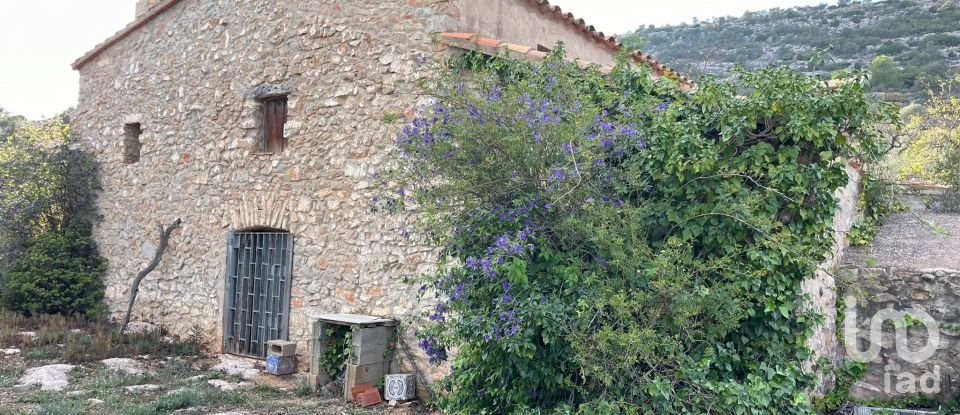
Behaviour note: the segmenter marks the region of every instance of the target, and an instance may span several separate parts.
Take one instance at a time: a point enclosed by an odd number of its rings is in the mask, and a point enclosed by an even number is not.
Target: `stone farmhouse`
[[[114,316],[125,310],[131,280],[153,257],[158,245],[157,225],[182,219],[158,268],[142,284],[133,319],[154,322],[182,336],[197,325],[214,350],[262,358],[265,340],[288,339],[299,342],[302,354],[309,339],[312,321],[318,314],[357,313],[411,320],[420,317],[415,290],[402,279],[429,270],[436,252],[402,237],[403,224],[370,211],[373,172],[382,164],[399,126],[385,120],[412,115],[425,100],[416,82],[430,76],[433,63],[468,49],[538,59],[558,41],[564,42],[571,57],[608,66],[621,47],[615,40],[544,0],[138,0],[136,20],[72,64],[80,75],[80,100],[72,122],[84,148],[95,156],[101,166],[102,190],[98,203],[102,219],[94,231],[102,253],[109,261],[106,302]],[[638,51],[631,59],[652,69],[652,75],[687,80]]]

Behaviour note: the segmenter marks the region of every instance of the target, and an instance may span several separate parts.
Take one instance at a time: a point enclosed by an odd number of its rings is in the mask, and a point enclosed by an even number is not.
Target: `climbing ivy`
[[[815,378],[801,366],[811,356],[805,345],[809,329],[822,319],[802,306],[801,281],[811,276],[830,250],[836,190],[848,182],[844,166],[849,159],[873,160],[883,147],[876,123],[896,117],[893,107],[873,107],[865,98],[859,72],[832,89],[821,80],[780,68],[735,72],[732,82],[701,80],[695,93],[683,93],[672,80],[653,80],[648,72],[620,63],[609,74],[566,61],[560,44],[543,62],[532,63],[468,54],[444,67],[425,90],[432,98],[399,133],[392,162],[376,175],[384,192],[372,201],[375,210],[409,214],[419,225],[403,233],[443,247],[440,270],[422,277],[421,295],[429,307],[419,344],[434,364],[450,363],[451,373],[438,383],[437,406],[450,413],[553,412],[563,413],[804,414],[813,411],[805,392]]]

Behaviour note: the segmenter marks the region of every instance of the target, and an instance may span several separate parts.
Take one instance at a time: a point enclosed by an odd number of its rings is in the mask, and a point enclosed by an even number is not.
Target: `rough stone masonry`
[[[371,173],[381,164],[396,127],[383,121],[385,113],[410,113],[418,101],[416,82],[428,75],[431,62],[441,48],[430,41],[430,34],[453,17],[434,14],[434,8],[412,6],[404,2],[264,1],[181,2],[81,69],[81,100],[73,123],[101,164],[103,191],[98,203],[103,219],[94,233],[109,264],[106,297],[111,311],[122,310],[130,279],[153,254],[157,242],[156,225],[181,217],[183,222],[157,272],[143,282],[136,310],[138,317],[182,333],[199,324],[213,346],[222,343],[221,308],[224,300],[226,237],[229,231],[260,227],[290,231],[295,236],[292,276],[290,339],[307,340],[310,316],[316,313],[359,312],[395,316],[415,315],[415,293],[401,278],[428,270],[433,251],[409,242],[400,235],[404,224],[370,213]],[[260,104],[250,93],[264,84],[288,88],[287,148],[281,154],[256,154],[261,132]],[[133,123],[142,125],[140,161],[123,163],[123,126]]]
[[[449,56],[448,49],[432,40],[433,33],[451,30],[477,32],[469,23],[512,22],[525,25],[524,38],[509,40],[534,46],[565,40],[572,51],[609,56],[609,48],[554,18],[536,3],[523,0],[491,0],[491,7],[474,11],[489,16],[460,15],[465,0],[336,1],[332,0],[178,1],[140,0],[137,22],[74,64],[80,73],[80,100],[72,122],[84,145],[100,163],[103,188],[97,204],[103,219],[94,231],[103,255],[109,259],[106,300],[113,314],[124,308],[131,279],[155,253],[157,224],[183,219],[158,269],[142,283],[134,318],[157,323],[180,335],[197,325],[215,351],[223,345],[227,242],[229,232],[247,229],[270,229],[290,232],[294,239],[289,335],[305,353],[312,316],[330,313],[360,313],[409,319],[419,315],[415,289],[402,280],[429,270],[436,252],[402,237],[406,223],[369,211],[374,185],[371,176],[382,163],[399,125],[384,121],[398,115],[411,116],[425,101],[417,83],[429,76],[437,61]],[[264,129],[263,91],[286,95],[285,149],[277,154],[258,153]]]

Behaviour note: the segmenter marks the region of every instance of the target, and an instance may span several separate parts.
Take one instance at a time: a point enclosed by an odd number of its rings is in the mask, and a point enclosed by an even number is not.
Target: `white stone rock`
[[[5,356],[11,356],[18,355],[21,353],[21,349],[17,348],[11,348],[7,349],[0,349],[0,354],[4,355]]]
[[[105,403],[105,401],[98,399],[94,398],[90,398],[86,400],[88,401],[90,405],[94,406],[99,405]]]
[[[136,321],[128,323],[128,324],[124,331],[126,333],[134,333],[138,334],[158,332],[161,329],[156,325],[151,323],[145,322]]]
[[[251,382],[242,382],[234,383],[220,379],[214,379],[206,381],[208,384],[222,391],[227,392],[233,391],[239,389],[247,389],[253,386]]]
[[[141,385],[136,385],[128,386],[124,387],[124,391],[128,393],[139,393],[159,390],[162,386],[155,384],[145,384]]]
[[[32,339],[34,339],[38,337],[37,333],[33,331],[22,331],[17,333],[19,336],[24,337],[28,337]]]
[[[29,369],[27,369],[24,375],[18,381],[18,386],[26,386],[39,385],[41,390],[62,391],[68,384],[68,380],[67,373],[71,371],[74,367],[73,365],[61,364],[55,364]]]
[[[231,375],[238,376],[246,380],[253,380],[259,373],[259,371],[252,362],[228,355],[220,355],[219,357],[220,363],[210,368],[211,371],[219,371]]]
[[[102,364],[115,371],[122,372],[132,375],[144,373],[141,363],[133,359],[127,358],[111,358],[100,361]]]

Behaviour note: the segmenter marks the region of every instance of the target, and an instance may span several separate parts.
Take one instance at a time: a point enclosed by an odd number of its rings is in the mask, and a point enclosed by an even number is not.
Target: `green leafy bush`
[[[14,260],[5,271],[2,298],[3,305],[8,309],[29,314],[78,314],[97,315],[103,311],[102,299],[104,294],[103,274],[106,268],[106,261],[98,254],[95,242],[90,235],[90,224],[74,223],[63,232],[47,231],[32,237],[23,255]]]
[[[944,195],[936,198],[931,207],[934,211],[953,212],[960,212],[960,131],[957,127],[960,123],[960,100],[955,96],[960,89],[960,75],[956,75],[950,80],[940,84],[940,93],[930,92],[930,97],[922,113],[912,115],[907,125],[908,142],[901,155],[904,163],[899,174],[902,178],[930,180],[951,186]]]
[[[811,355],[805,346],[808,331],[820,318],[802,307],[801,281],[811,276],[830,249],[836,190],[846,184],[845,164],[850,158],[873,159],[881,150],[877,121],[896,117],[896,109],[883,105],[878,113],[865,98],[860,73],[833,90],[817,79],[783,69],[736,73],[734,83],[700,82],[697,93],[683,93],[671,79],[652,80],[648,73],[620,65],[607,75],[563,61],[561,45],[543,62],[532,64],[470,54],[455,62],[427,92],[436,99],[400,131],[393,165],[378,174],[385,191],[374,202],[374,209],[411,212],[420,224],[411,233],[443,247],[441,270],[424,277],[421,292],[430,303],[429,322],[419,333],[421,349],[437,364],[451,360],[452,373],[438,384],[437,405],[449,413],[511,413],[555,411],[560,413],[807,414],[813,410],[804,391],[814,379],[801,365]]]
[[[846,238],[852,246],[866,246],[872,242],[880,230],[884,219],[889,214],[907,209],[898,199],[899,186],[890,180],[879,177],[877,173],[871,170],[866,170],[861,178],[862,185],[858,205],[861,216],[856,220]]]
[[[8,125],[0,139],[0,301],[9,309],[31,313],[99,313],[103,291],[102,275],[105,261],[96,254],[96,246],[90,235],[92,222],[96,219],[94,197],[99,185],[96,165],[91,157],[73,146],[76,138],[71,132],[65,116],[38,122],[30,122],[9,117],[0,111],[0,125]]]

